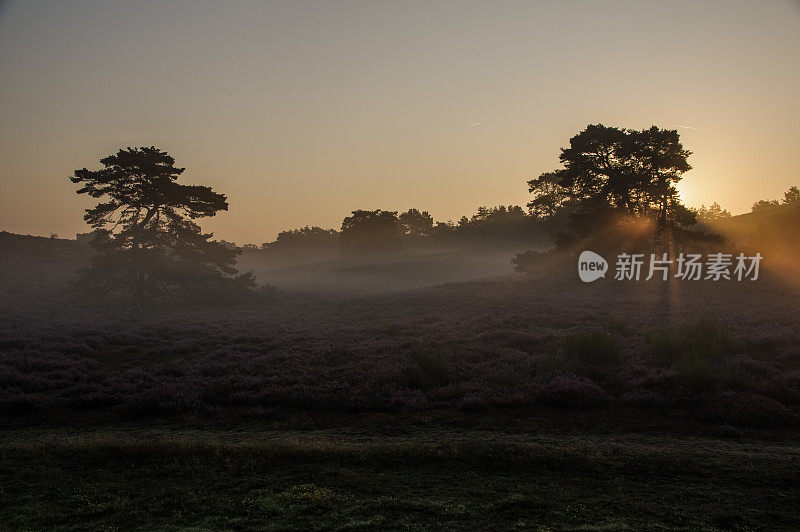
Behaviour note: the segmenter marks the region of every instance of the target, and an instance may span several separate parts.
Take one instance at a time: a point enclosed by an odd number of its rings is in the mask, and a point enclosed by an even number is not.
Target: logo
[[[608,270],[608,263],[603,257],[591,251],[584,251],[579,255],[578,266],[578,273],[581,280],[587,283],[592,282],[600,278],[605,277],[605,274]]]
[[[654,278],[659,278],[663,281],[674,279],[685,281],[711,280],[712,281],[729,280],[741,281],[745,280],[756,281],[759,277],[759,268],[763,257],[758,253],[750,257],[742,253],[710,253],[704,256],[700,254],[680,252],[674,260],[668,253],[655,254],[650,252],[649,257],[644,253],[620,253],[617,257],[614,281],[648,281]],[[588,283],[604,277],[609,268],[607,261],[601,256],[591,251],[584,251],[579,255],[578,266],[579,277],[582,281]]]

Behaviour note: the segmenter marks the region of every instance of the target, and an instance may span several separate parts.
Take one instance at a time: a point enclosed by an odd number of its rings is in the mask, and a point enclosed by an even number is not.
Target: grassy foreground
[[[0,523],[3,529],[329,529],[407,529],[411,528],[486,529],[699,529],[795,529],[800,526],[800,444],[790,435],[699,433],[683,436],[661,431],[591,430],[562,418],[562,429],[542,428],[519,420],[504,429],[501,422],[455,427],[405,421],[368,426],[306,427],[282,429],[271,426],[202,427],[113,425],[66,430],[62,427],[14,428],[4,431],[0,445]]]

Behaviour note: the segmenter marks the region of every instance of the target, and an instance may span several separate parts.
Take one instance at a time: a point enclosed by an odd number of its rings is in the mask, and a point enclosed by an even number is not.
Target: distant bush
[[[544,266],[549,256],[547,253],[546,253],[529,250],[515,256],[511,260],[511,262],[514,266],[514,272],[523,273],[527,272],[532,273]]]

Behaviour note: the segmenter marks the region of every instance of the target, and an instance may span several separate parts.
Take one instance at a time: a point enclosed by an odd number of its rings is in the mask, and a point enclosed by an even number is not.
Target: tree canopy
[[[656,126],[641,130],[623,129],[596,124],[588,127],[570,139],[569,147],[562,148],[559,159],[564,168],[544,173],[528,182],[533,198],[528,204],[531,213],[541,218],[551,217],[566,207],[576,210],[610,209],[626,214],[652,217],[658,220],[659,226],[678,225],[689,225],[694,222],[694,215],[681,204],[676,186],[685,172],[691,169],[687,159],[691,153],[682,146],[677,131],[660,129]]]
[[[792,186],[785,192],[784,196],[783,205],[800,205],[800,189],[796,186]]]
[[[282,231],[278,234],[274,243],[266,243],[262,244],[262,248],[266,248],[271,246],[276,247],[296,248],[297,247],[323,247],[338,244],[338,231],[331,229],[326,229],[316,226],[306,226],[301,228]]]
[[[753,204],[751,208],[751,212],[762,212],[779,207],[780,205],[779,200],[759,200]]]
[[[697,218],[699,222],[707,223],[711,223],[731,217],[731,213],[727,210],[722,208],[718,202],[714,202],[708,207],[702,205],[697,211]]]
[[[400,224],[397,211],[384,211],[379,209],[374,211],[362,210],[352,211],[351,215],[343,219],[340,236],[343,249],[350,251],[373,251],[397,249],[401,246],[400,235]]]
[[[193,220],[214,215],[229,208],[226,197],[205,186],[178,184],[177,180],[184,170],[175,166],[175,161],[169,154],[154,147],[125,148],[101,160],[103,168],[99,170],[80,169],[75,171],[71,181],[82,186],[76,193],[104,200],[86,211],[84,218],[96,231],[92,245],[102,253],[98,255],[84,277],[89,285],[108,291],[117,290],[129,296],[138,307],[146,300],[165,295],[186,295],[191,292],[209,295],[213,289],[235,288],[240,289],[254,286],[252,274],[238,275],[234,267],[238,251],[211,240],[212,234],[203,232]]]
[[[434,227],[434,218],[426,211],[421,211],[415,208],[411,208],[405,212],[401,213],[398,218],[401,232],[404,236],[413,238],[420,237],[426,237],[431,235]]]

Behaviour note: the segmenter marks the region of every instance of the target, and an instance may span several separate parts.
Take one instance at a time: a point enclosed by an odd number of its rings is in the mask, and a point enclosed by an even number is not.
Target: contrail
[[[695,130],[699,130],[701,128],[693,127],[694,126],[680,125],[672,124],[671,126],[679,128],[682,128]]]
[[[468,126],[470,128],[475,127],[482,124],[481,122],[477,122],[479,123],[475,123]]]

